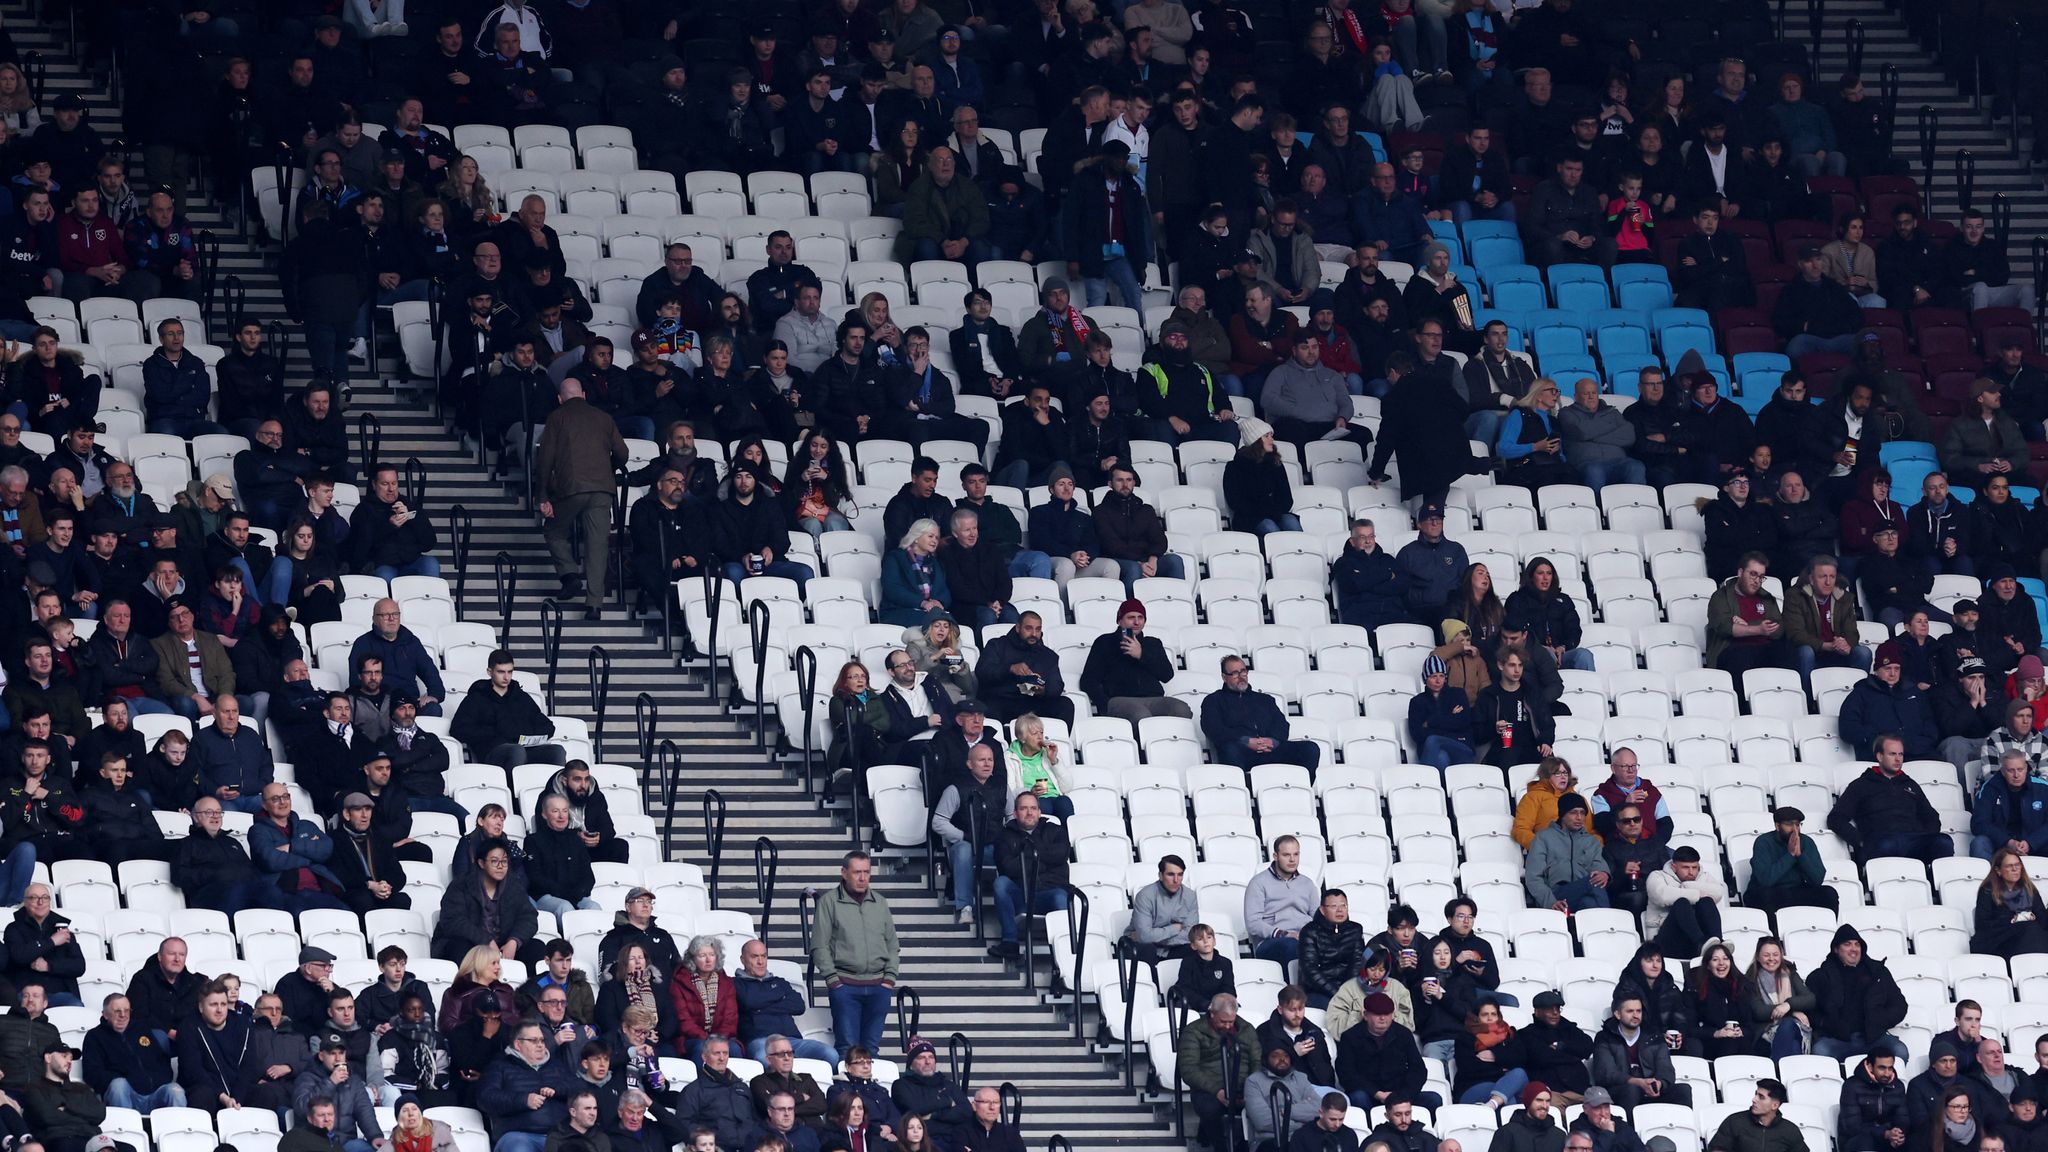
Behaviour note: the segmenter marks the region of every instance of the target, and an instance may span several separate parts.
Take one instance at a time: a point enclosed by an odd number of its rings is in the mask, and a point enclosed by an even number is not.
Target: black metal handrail
[[[656,750],[656,763],[664,810],[662,844],[665,855],[674,845],[674,830],[678,809],[677,797],[682,769],[680,749],[674,740],[664,738]]]
[[[1967,210],[1973,207],[1974,186],[1976,175],[1976,160],[1973,152],[1967,149],[1959,149],[1955,152],[1953,161],[1956,184],[1956,197],[1959,209]]]
[[[451,552],[455,568],[452,590],[456,615],[460,618],[464,610],[468,569],[474,525],[473,517],[464,505],[459,504],[452,507],[448,513],[452,539]],[[502,635],[499,642],[504,642]]]
[[[974,1060],[973,1043],[963,1032],[955,1031],[949,1035],[947,1048],[949,1065],[949,1076],[959,1088],[962,1094],[972,1100],[973,1090],[971,1080]]]
[[[612,674],[611,659],[607,650],[601,645],[592,644],[587,654],[588,683],[593,712],[591,723],[593,753],[601,760]]]
[[[999,1115],[1014,1131],[1020,1129],[1023,1103],[1021,1090],[1012,1082],[1005,1081],[998,1088],[1000,1104]]]
[[[844,729],[841,746],[844,758],[841,766],[849,770],[849,785],[846,791],[850,804],[848,820],[852,845],[856,850],[862,846],[863,812],[866,784],[865,766],[861,762],[861,749],[856,734],[856,725],[861,722],[857,705],[844,702],[842,710]]]
[[[1140,963],[1134,942],[1129,936],[1119,936],[1112,946],[1112,955],[1117,964],[1119,987],[1123,1001],[1122,1062],[1126,1091],[1135,1090],[1134,1041],[1131,1034],[1135,1021],[1135,1000],[1137,992],[1137,974]]]
[[[804,957],[805,1003],[811,1003],[815,972],[811,958],[811,948],[813,940],[814,905],[819,897],[818,889],[806,886],[798,892],[796,903],[802,952]]]
[[[1186,1133],[1185,1112],[1185,1094],[1186,1086],[1180,1061],[1176,1058],[1174,1062],[1174,1074],[1171,1084],[1161,1086],[1170,1091],[1172,1100],[1171,1110],[1176,1136],[1184,1141]],[[1169,1040],[1178,1052],[1178,1039],[1190,1015],[1189,1007],[1184,998],[1169,994],[1168,1001]]]
[[[1860,74],[1865,51],[1866,39],[1866,30],[1861,20],[1853,18],[1847,22],[1847,62],[1844,70],[1845,74]],[[1817,44],[1816,64],[1819,56]]]
[[[358,445],[358,458],[366,467],[381,459],[381,446],[382,432],[381,421],[374,412],[365,411],[358,414],[356,425]],[[333,401],[337,409],[340,404],[339,390],[341,386],[341,381],[332,381],[332,385],[336,391]]]
[[[704,585],[704,600],[707,611],[707,634],[703,639],[702,653],[707,661],[706,689],[707,699],[716,702],[718,695],[717,664],[722,600],[726,583],[720,576],[716,565],[706,564],[701,578]],[[736,587],[733,594],[737,597]]]
[[[1933,107],[1923,104],[1918,111],[1918,133],[1920,157],[1922,171],[1921,192],[1923,203],[1931,203],[1935,157],[1937,120]]]
[[[754,668],[753,694],[757,746],[766,749],[768,740],[765,715],[766,703],[764,699],[767,655],[769,650],[772,610],[765,599],[755,599],[747,608],[751,652]],[[734,691],[739,689],[735,678]]]
[[[895,989],[893,1006],[899,1035],[899,1050],[907,1052],[912,1037],[918,1034],[918,1027],[921,1022],[921,995],[913,985],[900,985]]]
[[[980,808],[974,804],[962,802],[961,810],[966,816],[968,840],[970,850],[969,859],[970,918],[977,944],[985,943],[987,936],[986,911],[982,897],[981,878],[984,833]]]
[[[1888,155],[1892,152],[1896,128],[1900,89],[1900,79],[1899,70],[1895,64],[1886,63],[1880,71],[1879,92],[1881,107],[1881,130],[1884,154]]]
[[[773,909],[779,865],[779,848],[772,838],[764,835],[757,837],[754,846],[755,886],[761,909],[758,924],[758,935],[765,944],[769,939],[771,914]]]
[[[809,645],[802,645],[796,653],[795,664],[803,728],[800,747],[802,758],[800,774],[806,797],[815,796],[813,731],[817,669],[817,655]]]
[[[562,611],[557,601],[551,597],[543,600],[539,610],[543,651],[543,661],[548,669],[544,685],[544,698],[547,710],[551,713],[555,712],[556,689],[560,660],[560,639],[562,628]]]
[[[240,277],[232,273],[220,278],[218,290],[219,302],[220,331],[229,336],[238,331],[246,310],[247,289]],[[272,321],[281,329],[283,324]],[[274,346],[271,353],[277,354]]]
[[[494,573],[501,620],[501,642],[509,643],[512,632],[514,603],[518,578],[518,568],[513,558],[508,552],[500,551],[494,559]]]
[[[427,493],[427,470],[422,460],[416,455],[409,455],[400,470],[401,482],[401,490],[409,507],[416,510],[423,508]]]
[[[636,745],[639,757],[643,761],[652,761],[659,720],[659,705],[651,693],[643,691],[636,696],[634,705],[636,738]]]
[[[434,388],[434,408],[437,419],[446,420],[445,394],[443,372],[446,334],[442,322],[444,287],[438,277],[429,280],[427,296],[428,318],[434,341],[433,358],[430,366]]]
[[[728,803],[718,789],[708,789],[703,793],[702,804],[706,855],[709,861],[708,878],[708,902],[714,910],[718,905],[718,893],[728,815]]]
[[[1086,948],[1087,932],[1091,911],[1090,901],[1085,891],[1070,883],[1066,888],[1069,903],[1067,919],[1067,937],[1074,964],[1073,978],[1068,984],[1073,1000],[1073,1013],[1074,1034],[1077,1042],[1084,1040],[1083,1023],[1083,984],[1087,959]],[[1057,976],[1057,961],[1054,957],[1055,971]],[[1052,951],[1048,941],[1048,952]]]
[[[1270,1112],[1274,1123],[1273,1139],[1284,1143],[1284,1138],[1291,1123],[1292,1092],[1284,1082],[1276,1080],[1269,1087],[1268,1095]],[[1254,1130],[1250,1134],[1252,1145],[1257,1148],[1263,1137]]]

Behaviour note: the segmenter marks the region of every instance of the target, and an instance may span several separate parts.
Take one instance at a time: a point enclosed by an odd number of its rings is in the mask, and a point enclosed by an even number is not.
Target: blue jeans
[[[1290,513],[1274,518],[1261,519],[1253,527],[1253,532],[1260,536],[1279,531],[1302,531],[1300,518]]]
[[[795,1059],[815,1059],[837,1064],[839,1057],[832,1045],[816,1040],[792,1035],[784,1037],[792,1043]],[[766,1036],[747,1042],[747,1057],[765,1063],[768,1040]]]
[[[1855,344],[1855,333],[1825,338],[1802,333],[1791,338],[1786,347],[1786,355],[1795,360],[1806,354],[1816,352],[1832,352],[1847,354],[1853,352]]]
[[[499,1137],[493,1147],[493,1152],[545,1152],[546,1136],[538,1133],[508,1132]]]
[[[1584,671],[1594,671],[1596,667],[1592,654],[1581,648],[1572,648],[1565,652],[1563,658],[1558,661],[1560,668]]]
[[[760,575],[788,578],[796,582],[800,592],[813,574],[810,568],[797,562],[786,560],[775,560],[765,566]],[[724,565],[723,576],[737,586],[750,574],[744,564],[732,562]]]
[[[1220,382],[1226,394],[1235,397],[1245,397],[1249,395],[1242,379],[1234,374],[1225,373],[1221,378]]]
[[[2003,845],[2003,840],[1994,842],[1990,837],[1977,835],[1972,837],[1970,847],[1970,855],[1974,858],[1988,861],[1992,859],[1997,849]]]
[[[1853,666],[1866,673],[1870,671],[1872,658],[1870,650],[1860,645],[1853,645],[1848,656],[1830,655],[1824,657],[1814,649],[1803,644],[1794,648],[1793,656],[1803,687],[1811,692],[1811,675],[1816,667],[1846,667]]]
[[[1475,1083],[1456,1101],[1461,1104],[1485,1104],[1491,1096],[1497,1095],[1509,1101],[1518,1100],[1521,1091],[1529,1082],[1529,1076],[1524,1070],[1517,1068],[1508,1071],[1496,1081]]]
[[[1013,577],[1028,577],[1042,579],[1051,578],[1052,570],[1051,560],[1047,553],[1026,549],[1018,552],[1011,559],[1009,567],[1009,575]]]
[[[601,910],[601,905],[593,899],[587,897],[573,904],[565,898],[552,895],[539,895],[531,897],[531,901],[538,910],[555,914],[558,918],[566,917],[567,913],[574,910]]]
[[[1442,773],[1453,763],[1472,763],[1476,755],[1475,750],[1469,742],[1443,736],[1431,735],[1426,737],[1419,753],[1423,762],[1432,765]]]
[[[618,418],[617,423],[623,438],[653,440],[657,439],[657,431],[651,418],[644,416],[624,416]]]
[[[1773,1035],[1771,1041],[1771,1056],[1773,1060],[1781,1060],[1790,1055],[1801,1054],[1802,1045],[1801,1032],[1796,1022],[1787,1018]]]
[[[1838,1059],[1852,1055],[1861,1056],[1877,1051],[1889,1052],[1901,1061],[1909,1058],[1904,1044],[1888,1034],[1878,1037],[1874,1043],[1858,1032],[1845,1039],[1817,1036],[1813,1037],[1812,1054]]]
[[[138,1093],[126,1079],[117,1077],[111,1081],[105,1094],[105,1101],[109,1106],[131,1109],[147,1114],[157,1108],[186,1106],[187,1098],[183,1088],[174,1082],[168,1083],[149,1093]]]
[[[949,873],[951,877],[953,898],[952,903],[955,911],[970,907],[975,901],[975,870],[972,865],[973,848],[970,842],[966,838],[946,846]],[[981,850],[982,864],[992,864],[994,859],[994,846],[986,843]]]
[[[1002,941],[1015,942],[1018,936],[1018,917],[1024,903],[1024,892],[1020,885],[1005,876],[995,878],[994,888]],[[1047,913],[1068,908],[1068,894],[1064,888],[1046,888],[1031,894],[1029,912],[1034,913]]]
[[[1871,837],[1863,844],[1863,859],[1871,859],[1881,857],[1905,857],[1918,859],[1923,862],[1954,856],[1953,840],[1945,833],[1895,833]]]
[[[1144,433],[1144,437],[1176,445],[1188,439],[1209,440],[1235,445],[1241,437],[1235,421],[1200,420],[1191,423],[1189,431],[1184,435],[1175,431],[1166,419],[1145,419],[1138,422]]]
[[[1109,288],[1114,285],[1123,306],[1142,311],[1142,292],[1139,282],[1129,261],[1123,255],[1104,258],[1101,277],[1084,277],[1082,282],[1087,307],[1099,307],[1109,304]]]
[[[799,520],[799,526],[815,539],[830,531],[851,531],[850,521],[844,516],[836,512],[829,512],[822,521],[806,517]]]
[[[1606,908],[1611,905],[1605,888],[1596,886],[1589,880],[1573,880],[1552,886],[1553,895],[1564,901],[1573,912],[1589,908]]]
[[[1260,941],[1254,946],[1253,954],[1255,958],[1274,961],[1285,967],[1299,957],[1300,947],[1299,937],[1271,936]]]
[[[1505,411],[1498,409],[1488,409],[1471,413],[1465,421],[1464,428],[1467,439],[1479,441],[1490,446],[1497,442],[1500,428],[1504,421]]]
[[[167,715],[173,712],[168,704],[147,696],[125,698],[131,717],[142,715]]]
[[[19,904],[27,886],[33,880],[33,871],[36,860],[34,847],[31,843],[22,842],[9,852],[0,866],[0,902],[1,904]]]
[[[982,240],[970,239],[966,249],[959,258],[959,262],[972,269],[980,262],[991,259],[989,246]],[[945,260],[953,259],[945,254],[939,242],[927,239],[918,241],[915,247],[913,260]]]
[[[1583,481],[1597,492],[1609,484],[1621,483],[1642,484],[1646,482],[1645,467],[1641,461],[1631,458],[1623,458],[1618,460],[1589,462],[1581,465],[1579,469]]]
[[[842,1059],[849,1049],[857,1045],[872,1051],[881,1051],[883,1031],[893,1002],[893,988],[881,985],[857,985],[843,984],[827,993],[833,1019],[834,1043]]]
[[[423,555],[413,562],[402,566],[383,565],[373,569],[373,574],[388,582],[400,576],[418,576],[437,577],[441,575],[441,568],[436,558]]]
[[[1170,553],[1159,555],[1156,567],[1157,577],[1179,579],[1184,577],[1184,567],[1180,557]],[[1121,578],[1129,590],[1135,580],[1143,577],[1142,563],[1136,561],[1114,560],[1119,568]]]
[[[253,814],[261,811],[262,805],[260,796],[256,795],[242,794],[232,799],[220,801],[225,810],[241,812]]]
[[[408,802],[409,810],[414,813],[427,812],[446,814],[454,817],[459,821],[466,822],[469,816],[468,808],[444,795],[434,796],[414,796]]]
[[[1517,213],[1512,200],[1502,199],[1491,209],[1478,208],[1470,200],[1456,200],[1451,203],[1450,208],[1454,222],[1460,225],[1476,219],[1514,223],[1517,219]]]
[[[1019,617],[1018,610],[1012,605],[1005,603],[999,611],[980,605],[974,607],[972,613],[972,625],[978,629],[1001,623],[1016,623]]]

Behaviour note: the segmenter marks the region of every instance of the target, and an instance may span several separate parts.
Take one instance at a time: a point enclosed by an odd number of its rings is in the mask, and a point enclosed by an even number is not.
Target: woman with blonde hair
[[[1528,784],[1518,804],[1510,835],[1526,852],[1537,832],[1557,821],[1558,801],[1566,794],[1576,795],[1576,775],[1567,760],[1557,756],[1548,756],[1539,761],[1536,775]]]
[[[882,599],[879,618],[882,623],[904,626],[921,626],[928,622],[931,613],[946,611],[951,599],[951,591],[936,555],[940,545],[939,527],[933,519],[921,518],[910,525],[894,549],[884,558],[881,575]]]
[[[936,680],[954,703],[975,695],[978,684],[972,664],[961,651],[962,632],[954,617],[943,611],[932,611],[920,625],[905,628],[901,638],[906,653],[916,670]]]
[[[34,133],[44,120],[22,71],[15,63],[0,63],[0,117],[16,136],[26,137]]]
[[[443,1036],[451,1034],[465,1021],[476,1013],[475,1005],[479,999],[494,997],[508,1018],[514,1017],[517,1011],[516,994],[511,985],[501,979],[502,955],[496,945],[482,944],[470,948],[463,956],[458,966],[458,972],[442,1002],[437,1024]]]
[[[468,248],[486,231],[499,222],[494,195],[474,158],[464,154],[446,169],[446,173],[435,194],[448,207],[446,227],[462,247]]]
[[[1766,1047],[1773,1060],[1805,1052],[1810,1044],[1812,1022],[1809,1015],[1817,1005],[1817,998],[1811,993],[1792,960],[1785,955],[1783,942],[1775,936],[1763,936],[1756,944],[1752,963],[1746,973],[1748,983],[1746,1005],[1749,1027]]]
[[[1976,902],[1971,952],[2010,958],[2022,953],[2048,952],[2048,908],[2027,870],[2025,858],[2007,846],[1995,851],[1989,871],[1981,885]]]
[[[717,1036],[738,1044],[738,1001],[734,980],[723,971],[723,943],[715,936],[699,935],[691,940],[684,954],[683,967],[672,976],[670,987],[675,1007],[677,1032],[683,1042],[683,1053],[688,1059],[696,1060],[707,1038]]]
[[[1562,397],[1557,382],[1547,377],[1538,377],[1503,420],[1494,448],[1500,460],[1500,482],[1536,490],[1553,483],[1577,483],[1576,475],[1567,462],[1557,420]]]

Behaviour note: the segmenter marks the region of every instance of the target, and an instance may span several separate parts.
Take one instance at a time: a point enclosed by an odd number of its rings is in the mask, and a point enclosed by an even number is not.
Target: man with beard
[[[1007,722],[1026,713],[1058,718],[1071,726],[1074,716],[1072,702],[1064,698],[1065,685],[1057,653],[1043,642],[1043,620],[1037,612],[1022,612],[1014,629],[985,643],[975,669],[978,690],[990,717]]]
[[[124,543],[132,547],[143,547],[149,544],[149,527],[158,517],[160,510],[151,497],[141,491],[132,465],[118,460],[105,470],[106,486],[88,506],[89,531],[97,533],[103,524],[119,532]]]

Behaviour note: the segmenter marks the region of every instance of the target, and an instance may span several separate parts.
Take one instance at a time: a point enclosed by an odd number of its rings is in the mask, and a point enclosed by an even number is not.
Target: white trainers
[[[369,357],[368,345],[366,339],[358,338],[352,342],[348,352],[348,358],[352,361],[367,362]]]
[[[387,23],[385,30],[387,35],[401,37],[408,35],[409,27],[405,21]]]

